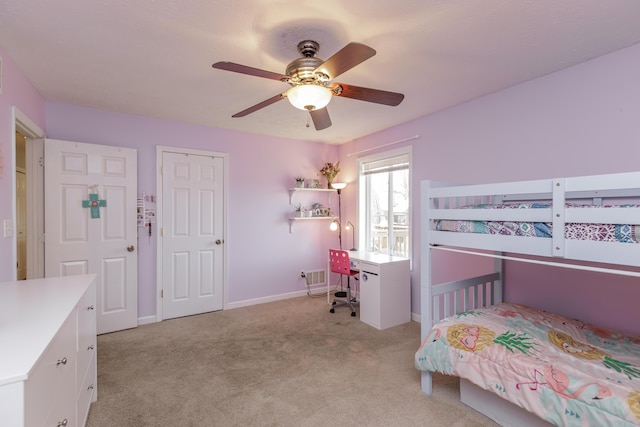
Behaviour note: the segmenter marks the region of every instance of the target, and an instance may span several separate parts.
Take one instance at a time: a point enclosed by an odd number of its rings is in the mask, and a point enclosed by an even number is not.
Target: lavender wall
[[[13,218],[13,209],[12,196],[15,185],[15,177],[11,174],[14,154],[12,128],[13,130],[12,106],[16,107],[41,129],[45,128],[45,104],[43,99],[31,84],[17,68],[13,62],[1,48],[0,55],[2,59],[2,92],[0,96],[0,170],[0,222],[0,282],[4,281],[13,280],[15,273],[15,259],[12,251],[15,246],[14,237],[5,238],[1,231],[2,221]]]
[[[297,224],[290,235],[286,217],[292,213],[287,190],[294,186],[294,176],[315,177],[325,161],[337,161],[337,150],[335,146],[259,136],[253,134],[230,131],[60,104],[47,103],[47,131],[50,138],[99,144],[131,147],[138,150],[138,193],[156,194],[156,145],[162,145],[228,153],[228,233],[225,239],[228,259],[228,302],[235,303],[305,290],[305,282],[299,278],[299,270],[324,268],[326,251],[336,238],[328,229],[328,224],[321,222]],[[144,317],[156,314],[156,235],[148,244],[148,237],[141,232],[139,244],[139,316]],[[336,202],[322,195],[320,202],[327,204]]]
[[[640,44],[600,58],[337,147],[248,134],[52,103],[46,105],[46,127],[43,100],[4,54],[4,91],[0,98],[0,148],[5,158],[5,171],[0,182],[0,218],[11,218],[10,198],[13,178],[7,176],[6,166],[11,149],[10,105],[14,103],[53,138],[138,148],[139,192],[155,193],[155,145],[161,145],[229,152],[228,260],[229,302],[239,302],[291,292],[305,288],[296,275],[300,269],[323,267],[327,247],[335,244],[335,236],[319,225],[299,224],[290,235],[285,217],[290,211],[287,190],[294,175],[313,176],[324,161],[340,159],[343,170],[340,179],[352,183],[343,192],[343,218],[356,219],[356,157],[348,154],[416,135],[421,138],[400,145],[412,144],[414,156],[412,216],[414,220],[413,259],[420,260],[418,183],[425,178],[475,183],[618,172],[638,170],[640,123],[640,88],[635,77],[640,75]],[[507,279],[520,284],[507,287],[506,298],[640,333],[640,318],[633,303],[640,298],[640,280],[546,269],[511,263],[507,267]],[[149,245],[144,236],[140,243],[140,317],[155,314],[155,236]],[[464,268],[479,269],[476,259],[442,257],[438,260],[439,278],[445,280],[450,270],[459,274]],[[10,278],[11,239],[0,239],[0,281]],[[412,311],[419,314],[420,264],[414,261]],[[558,286],[568,276],[574,283]]]
[[[420,252],[419,238],[420,226],[416,220],[419,216],[418,188],[420,180],[429,179],[474,183],[505,181],[635,171],[640,170],[640,107],[640,44],[426,117],[380,132],[357,141],[340,146],[340,155],[345,166],[354,171],[357,156],[347,157],[348,153],[355,152],[419,134],[420,139],[410,142],[413,146],[413,260],[419,260]],[[640,334],[640,313],[637,309],[637,302],[640,298],[640,279],[586,274],[547,268],[542,269],[518,263],[506,265],[506,280],[520,283],[506,288],[506,299],[516,302],[527,302],[536,306]],[[420,265],[415,261],[412,276],[412,311],[419,313]],[[347,212],[355,212],[355,200],[344,206]],[[459,267],[464,261],[457,260],[450,263]],[[440,264],[448,261],[439,260],[438,269],[447,270]]]

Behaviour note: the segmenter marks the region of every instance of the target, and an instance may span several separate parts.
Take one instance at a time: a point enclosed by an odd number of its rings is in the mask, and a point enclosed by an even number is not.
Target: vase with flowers
[[[331,162],[326,162],[323,167],[320,171],[320,174],[324,176],[327,180],[327,185],[330,190],[332,187],[332,183],[337,175],[340,171],[340,163],[339,161],[334,164]]]

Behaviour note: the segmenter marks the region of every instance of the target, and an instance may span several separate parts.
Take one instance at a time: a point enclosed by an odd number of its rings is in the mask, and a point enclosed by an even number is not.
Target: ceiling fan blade
[[[321,72],[328,75],[332,80],[338,76],[375,55],[376,51],[370,47],[360,43],[352,42],[347,45],[328,59],[322,64],[315,69],[315,72]]]
[[[213,68],[245,74],[269,79],[281,81],[289,78],[281,74],[276,73],[251,67],[231,62],[223,62],[217,62],[212,65]]]
[[[339,83],[331,84],[332,89],[339,85],[342,89],[342,90],[335,93],[336,95],[353,99],[370,102],[392,106],[396,106],[400,104],[404,98],[404,94],[374,89],[361,87]]]
[[[327,128],[331,126],[332,124],[328,111],[326,107],[323,108],[309,111],[316,130],[322,130]]]
[[[283,94],[279,94],[275,96],[259,103],[240,112],[233,115],[232,117],[235,118],[247,116],[247,115],[259,110],[272,104],[284,98]]]

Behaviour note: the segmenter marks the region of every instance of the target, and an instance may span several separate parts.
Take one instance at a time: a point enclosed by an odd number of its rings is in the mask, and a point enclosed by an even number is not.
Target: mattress
[[[445,319],[435,325],[415,355],[415,365],[418,369],[458,376],[467,379],[482,388],[493,392],[555,425],[564,426],[631,426],[640,424],[640,338],[515,304],[504,303],[499,305],[465,312]]]
[[[448,220],[444,219],[434,221],[434,230],[441,231],[517,236],[551,238],[552,234],[552,224],[544,222],[481,221],[469,220]],[[632,224],[566,223],[564,233],[565,239],[585,240],[626,243],[640,243],[640,225]],[[550,208],[551,204],[537,203],[520,203],[516,204],[492,205],[487,204],[464,207],[470,209],[531,209]],[[622,207],[638,208],[640,205],[605,205],[601,206],[585,205],[573,205],[566,205],[572,208],[584,208],[591,209],[595,208]]]

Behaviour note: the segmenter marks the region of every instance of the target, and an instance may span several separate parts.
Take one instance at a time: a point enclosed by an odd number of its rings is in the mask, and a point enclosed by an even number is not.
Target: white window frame
[[[361,173],[364,164],[400,156],[407,156],[409,160],[408,176],[409,188],[409,192],[408,196],[409,204],[407,212],[408,216],[408,233],[409,237],[408,258],[412,259],[413,235],[413,217],[412,213],[413,207],[413,199],[412,195],[413,189],[412,170],[413,166],[412,149],[411,145],[393,150],[386,151],[363,157],[357,159],[358,171],[358,203],[357,207],[359,228],[361,231],[358,235],[358,248],[363,251],[371,251],[367,237],[370,219],[367,216],[367,206],[369,206],[369,194],[366,182],[366,176]]]

